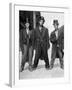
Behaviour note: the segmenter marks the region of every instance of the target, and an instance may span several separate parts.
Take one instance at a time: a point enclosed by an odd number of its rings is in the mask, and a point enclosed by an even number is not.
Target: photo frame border
[[[10,66],[9,73],[9,83],[11,87],[16,86],[26,86],[30,85],[28,86],[37,85],[41,85],[46,84],[44,85],[50,84],[65,83],[69,83],[70,81],[70,60],[68,63],[68,60],[67,60],[66,65],[65,65],[65,63],[63,64],[66,66],[67,64],[67,69],[66,67],[64,68],[66,68],[64,74],[64,78],[54,78],[50,79],[52,78],[44,79],[33,79],[23,80],[19,80],[19,50],[18,52],[19,48],[18,45],[19,41],[18,38],[19,40],[19,35],[17,30],[20,30],[18,29],[19,27],[18,28],[19,23],[19,19],[18,19],[19,17],[18,18],[19,12],[19,10],[28,10],[27,8],[28,6],[30,11],[30,7],[32,11],[33,7],[32,9],[33,6],[36,10],[39,10],[35,8],[41,8],[45,9],[43,10],[44,12],[47,7],[47,10],[59,12],[60,14],[60,9],[63,13],[64,11],[65,17],[64,23],[65,25],[65,32],[64,36],[65,34],[65,38],[68,33],[67,34],[66,30],[69,30],[69,25],[68,21],[71,20],[67,17],[69,17],[69,14],[70,12],[68,7],[56,7],[50,6],[52,7],[48,6],[44,6],[30,5],[26,5],[20,4],[10,3],[9,6],[9,21],[10,19],[9,23],[10,21],[9,30],[10,30],[9,35],[10,39],[9,42],[10,46],[9,44],[10,48],[10,57],[9,68]],[[67,45],[66,43],[68,40],[64,42],[65,48],[68,46],[65,45]],[[67,49],[65,49],[66,55],[67,55]],[[70,56],[66,56],[65,58],[68,59],[69,57]],[[25,9],[23,8],[24,6],[25,8]],[[35,83],[30,83],[32,82],[33,82]],[[67,47],[69,48],[69,46]],[[29,83],[27,83],[28,81]],[[17,22],[18,21],[18,24]]]

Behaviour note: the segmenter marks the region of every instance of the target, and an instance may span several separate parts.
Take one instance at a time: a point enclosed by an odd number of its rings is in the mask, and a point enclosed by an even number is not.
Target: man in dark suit
[[[33,47],[34,47],[36,52],[33,66],[33,67],[31,68],[36,69],[38,65],[39,59],[43,59],[45,62],[45,68],[48,69],[49,69],[49,61],[47,52],[50,46],[49,42],[49,38],[48,29],[43,26],[44,22],[45,22],[44,17],[41,16],[39,19],[39,23],[38,27],[34,30],[33,35]]]
[[[58,27],[59,23],[58,24],[58,20],[54,20],[53,23],[55,30],[51,33],[50,38],[50,40],[52,44],[52,48],[51,61],[51,70],[53,68],[54,64],[55,58],[59,58],[60,62],[60,66],[63,70],[64,67],[63,62],[63,56],[62,49],[61,45],[62,47],[61,40],[62,42],[60,31]],[[63,37],[64,37],[64,36],[63,35]]]
[[[33,53],[32,42],[32,32],[29,28],[29,25],[28,18],[25,25],[25,29],[24,27],[23,32],[22,36],[23,34],[22,38],[23,50],[24,50],[22,54],[22,58],[21,67],[21,73],[24,69],[25,63],[28,62],[29,64],[29,70],[31,70],[32,64],[32,57]]]

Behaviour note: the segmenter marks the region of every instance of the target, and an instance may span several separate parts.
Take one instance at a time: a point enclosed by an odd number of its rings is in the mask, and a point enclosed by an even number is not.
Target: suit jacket
[[[30,33],[28,35],[25,28],[24,30],[23,28],[22,37],[21,35],[22,39],[22,44],[24,44],[30,46],[32,45],[32,30],[28,32]]]
[[[40,31],[38,26],[33,32],[33,46],[36,50],[36,47],[38,50],[40,46],[44,48],[45,48],[45,50],[49,49],[50,45],[49,40],[49,36],[48,29],[43,26],[41,32]]]

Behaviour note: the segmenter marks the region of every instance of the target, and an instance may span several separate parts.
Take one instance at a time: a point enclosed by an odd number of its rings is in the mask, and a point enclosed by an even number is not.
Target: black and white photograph
[[[41,78],[59,78],[64,77],[64,12],[46,11],[37,11],[23,10],[19,10],[19,78],[20,80],[25,79],[29,79],[33,78],[31,79],[38,78],[39,80],[39,78],[43,79]]]
[[[9,72],[10,78],[10,85],[12,86],[16,85],[14,86],[22,85],[20,86],[29,85],[42,85],[60,83],[64,83],[69,82],[69,75],[70,61],[69,63],[70,58],[68,51],[70,52],[70,50],[68,46],[70,42],[69,39],[69,19],[69,11],[68,7],[57,7],[51,6],[25,5],[18,3],[20,4],[11,4],[10,7],[12,9],[10,9],[11,25],[10,30],[11,28],[10,36],[11,40],[10,41],[10,48],[12,48],[10,54],[11,57],[9,58],[11,59],[10,64],[10,74]]]
[[[1,0],[0,5],[1,12],[0,13],[0,32],[1,30],[0,37],[1,40],[0,45],[0,53],[1,51],[0,58],[0,83],[0,90],[5,89],[10,90],[10,88],[24,90],[68,90],[72,90],[72,32],[72,0]]]

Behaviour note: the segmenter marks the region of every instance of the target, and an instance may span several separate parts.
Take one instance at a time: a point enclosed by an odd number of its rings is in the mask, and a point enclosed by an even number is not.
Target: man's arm
[[[50,39],[51,43],[56,43],[57,42],[56,37],[53,31],[50,36]]]
[[[47,45],[47,49],[51,48],[50,47],[49,38],[49,33],[47,28],[46,31],[46,35]]]

